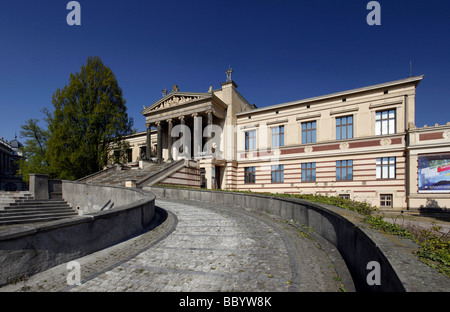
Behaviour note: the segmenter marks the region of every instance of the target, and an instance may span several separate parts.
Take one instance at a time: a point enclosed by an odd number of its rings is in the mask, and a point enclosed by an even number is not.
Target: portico
[[[180,158],[198,159],[198,157],[211,154],[212,150],[204,150],[208,147],[207,143],[212,133],[213,125],[223,126],[227,108],[226,104],[211,92],[205,93],[199,93],[179,92],[177,86],[174,86],[173,91],[162,99],[142,111],[146,119],[147,135],[147,146],[154,144],[151,137],[151,128],[157,128],[156,156],[157,162],[170,161]],[[150,150],[147,147],[147,158],[151,159]]]
[[[236,113],[254,109],[236,89],[237,85],[231,79],[232,69],[227,69],[227,81],[221,84],[221,88],[214,91],[211,86],[207,92],[183,92],[179,90],[178,85],[174,85],[170,93],[163,89],[161,99],[149,106],[144,108],[142,112],[145,118],[146,128],[146,158],[159,163],[176,161],[182,159],[197,160],[201,173],[205,178],[205,188],[220,188],[235,182],[234,174],[230,175],[226,173],[234,173],[236,166],[236,144],[237,140],[234,128],[236,120]]]

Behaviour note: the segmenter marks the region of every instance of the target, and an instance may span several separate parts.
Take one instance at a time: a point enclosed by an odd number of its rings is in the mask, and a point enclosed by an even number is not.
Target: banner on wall
[[[450,193],[450,153],[448,154],[422,155],[418,157],[418,189],[419,193]]]

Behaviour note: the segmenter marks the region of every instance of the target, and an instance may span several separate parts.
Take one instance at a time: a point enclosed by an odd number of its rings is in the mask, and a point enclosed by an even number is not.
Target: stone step
[[[66,201],[59,199],[36,200],[28,198],[16,199],[13,203],[9,203],[3,210],[0,210],[0,225],[4,225],[22,223],[26,223],[41,222],[77,216],[78,214]]]
[[[1,211],[0,210],[0,214],[17,213],[23,212],[28,213],[33,213],[41,211],[55,212],[62,211],[74,211],[71,207],[67,205],[67,206],[46,207],[45,206],[41,207],[30,207],[22,208],[24,207],[13,208],[7,207],[9,208]]]
[[[10,207],[15,207],[19,206],[23,207],[38,206],[52,206],[65,205],[69,205],[63,200],[41,200],[31,201],[27,200],[23,201],[22,200],[18,200],[10,204]]]
[[[16,218],[16,219],[33,217],[44,216],[53,216],[74,215],[79,215],[74,211],[70,209],[66,210],[51,211],[45,210],[30,211],[10,212],[0,212],[0,220],[5,219]]]

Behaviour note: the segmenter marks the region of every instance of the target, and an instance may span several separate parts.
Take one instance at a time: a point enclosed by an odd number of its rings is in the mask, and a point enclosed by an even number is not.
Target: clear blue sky
[[[226,80],[225,71],[229,65],[234,69],[233,79],[242,95],[250,102],[262,107],[405,78],[410,75],[410,59],[413,65],[413,75],[426,75],[416,92],[416,122],[418,126],[440,124],[450,121],[450,74],[450,1],[439,0],[413,1],[409,0],[381,1],[381,26],[369,26],[366,22],[368,0],[319,0],[299,1],[289,0],[167,1],[81,0],[81,26],[67,26],[67,0],[48,0],[42,1],[23,0],[19,1],[2,1],[0,8],[0,135],[11,141],[28,118],[43,118],[42,107],[52,108],[51,98],[56,89],[67,84],[70,73],[77,72],[89,56],[99,56],[115,73],[127,101],[128,113],[134,118],[135,128],[145,130],[144,119],[140,114],[143,105],[147,106],[160,99],[162,89],[171,90],[173,84],[178,84],[181,91],[206,92],[211,84],[215,90]]]

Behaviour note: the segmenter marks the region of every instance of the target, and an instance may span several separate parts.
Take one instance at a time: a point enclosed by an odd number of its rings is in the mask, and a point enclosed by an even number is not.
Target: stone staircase
[[[48,221],[77,216],[78,214],[75,210],[71,208],[69,204],[62,199],[34,200],[30,193],[21,193],[14,194],[1,192],[0,197],[0,201],[2,205],[0,208],[0,225],[5,225],[40,222]]]
[[[180,160],[172,163],[146,163],[142,169],[138,167],[124,167],[117,165],[76,181],[81,182],[97,184],[116,186],[125,186],[126,181],[134,180],[137,186],[141,187],[145,185],[155,177],[161,176],[166,172],[170,172],[171,169],[184,164],[184,160]]]

